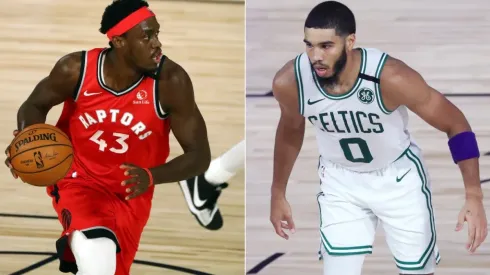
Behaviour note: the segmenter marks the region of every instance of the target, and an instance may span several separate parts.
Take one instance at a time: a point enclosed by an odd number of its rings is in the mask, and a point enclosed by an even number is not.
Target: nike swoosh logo
[[[84,94],[86,96],[90,96],[94,95],[101,94],[101,92],[95,93],[90,93],[87,91],[85,91]]]
[[[206,202],[208,200],[201,200],[199,196],[198,189],[198,178],[196,175],[194,183],[194,190],[193,199],[195,206],[199,208],[203,206]]]
[[[309,104],[307,105],[312,105],[321,101],[325,99],[326,98],[323,98],[315,101],[311,101],[311,99],[308,99],[307,103]]]
[[[396,182],[400,182],[411,170],[410,168],[408,171],[399,178],[397,176],[396,181]]]

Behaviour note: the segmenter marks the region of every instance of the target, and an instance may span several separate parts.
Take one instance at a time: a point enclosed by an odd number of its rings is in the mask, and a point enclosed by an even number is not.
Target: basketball
[[[47,124],[35,124],[26,128],[17,135],[10,145],[10,160],[14,171],[24,182],[36,186],[49,186],[54,184],[65,176],[71,166],[73,158],[73,150],[72,145],[67,135],[57,127]]]

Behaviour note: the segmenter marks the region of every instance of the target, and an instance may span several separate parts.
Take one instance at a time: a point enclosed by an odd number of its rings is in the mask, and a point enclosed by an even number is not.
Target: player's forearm
[[[471,196],[474,197],[483,198],[483,194],[480,181],[479,162],[478,158],[473,158],[458,162],[459,167],[463,178],[465,188],[465,192],[467,197]]]
[[[190,178],[205,172],[209,166],[211,159],[210,154],[208,150],[196,151],[187,152],[173,159],[167,163],[160,166],[154,167],[149,169],[152,174],[155,184],[167,183],[171,183],[176,182]]]
[[[304,137],[304,120],[297,128],[293,127],[282,121],[280,121],[276,133],[274,155],[273,180],[271,190],[271,195],[274,197],[284,197],[286,193],[286,189],[287,183],[295,162],[301,149]]]
[[[21,106],[18,111],[17,116],[17,129],[20,131],[25,128],[31,125],[39,123],[45,123],[47,115],[49,110],[43,110],[37,107],[33,104],[26,100]]]

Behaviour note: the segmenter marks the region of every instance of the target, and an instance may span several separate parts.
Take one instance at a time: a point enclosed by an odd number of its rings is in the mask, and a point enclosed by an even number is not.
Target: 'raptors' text
[[[81,122],[87,130],[91,125],[102,123],[106,121],[113,123],[119,123],[124,126],[129,127],[133,133],[137,135],[140,140],[144,139],[151,135],[152,131],[148,130],[144,123],[140,121],[135,121],[133,114],[126,112],[122,113],[117,109],[111,109],[107,111],[105,110],[96,110],[92,115],[86,112],[78,117]]]

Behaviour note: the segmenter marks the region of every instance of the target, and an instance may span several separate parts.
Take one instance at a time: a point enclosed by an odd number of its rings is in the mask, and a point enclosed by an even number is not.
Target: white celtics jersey
[[[314,127],[321,158],[340,165],[348,169],[361,172],[376,170],[385,167],[394,161],[407,149],[411,142],[410,136],[407,130],[408,116],[406,106],[401,106],[393,111],[387,110],[384,106],[380,93],[379,80],[387,55],[378,49],[360,49],[362,58],[360,65],[360,73],[352,89],[346,93],[341,95],[328,94],[320,85],[306,53],[297,56],[295,63],[295,72],[298,85],[300,112]]]

